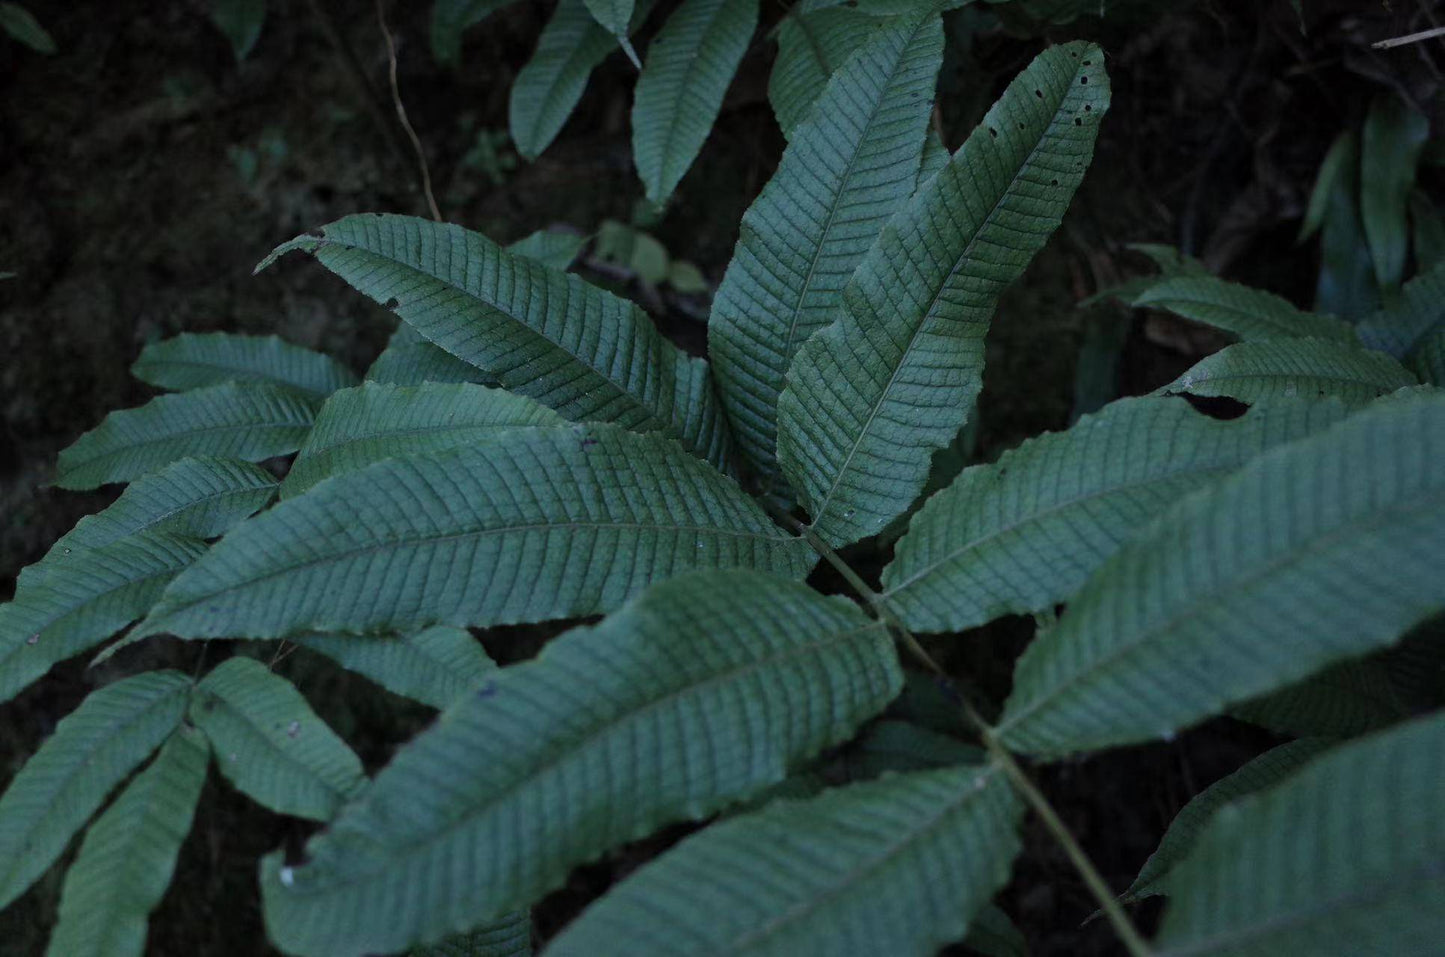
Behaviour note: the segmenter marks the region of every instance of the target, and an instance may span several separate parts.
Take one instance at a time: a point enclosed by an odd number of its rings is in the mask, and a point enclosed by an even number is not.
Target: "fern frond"
[[[288,388],[258,383],[225,383],[178,394],[162,395],[137,408],[113,412],[99,425],[59,454],[56,483],[61,489],[84,490],[115,482],[126,482],[188,457],[208,456],[256,461],[296,451],[305,437],[320,402]]]
[[[147,345],[130,370],[135,377],[158,388],[175,391],[185,391],[227,383],[261,383],[290,388],[316,399],[323,399],[334,391],[357,384],[357,376],[338,361],[326,355],[288,343],[276,336],[254,336],[226,333],[186,334]]]
[[[47,949],[48,957],[141,957],[145,950],[148,917],[170,885],[180,847],[188,832],[206,775],[209,751],[203,734],[183,726],[172,733],[152,763],[126,786],[112,805],[91,825],[64,882],[58,918]]]
[[[1383,400],[1323,432],[1267,451],[1227,478],[1177,504],[1115,554],[1075,597],[1057,625],[1037,637],[1016,666],[1014,688],[997,731],[1002,742],[1015,749],[1047,755],[1141,741],[1165,735],[1234,704],[1287,685],[1331,664],[1391,645],[1410,627],[1445,607],[1445,581],[1437,572],[1445,560],[1445,395],[1422,393]]]
[[[0,798],[0,909],[9,905],[58,859],[73,836],[104,801],[109,792],[173,732],[182,720],[192,684],[185,675],[172,671],[152,671],[116,682],[91,693],[74,712],[61,720],[53,733],[25,764]]]
[[[1258,407],[1239,420],[1221,421],[1204,416],[1179,399],[1133,398],[1113,402],[1098,413],[1083,417],[1069,430],[1033,438],[993,463],[966,468],[953,483],[933,496],[915,516],[882,577],[886,600],[912,630],[955,631],[979,625],[1002,615],[1040,612],[1066,600],[1102,563],[1155,516],[1192,491],[1219,479],[1266,449],[1318,432],[1344,419],[1347,409],[1339,402],[1280,401]]]
[[[321,821],[330,820],[344,801],[358,796],[366,782],[358,757],[313,711],[295,686],[254,659],[234,656],[218,666],[197,684],[188,717],[211,741],[220,771],[234,786],[256,802],[276,812]]]
[[[401,216],[357,214],[323,227],[319,237],[306,234],[277,248],[258,269],[290,250],[305,250],[362,293],[387,304],[431,342],[494,377],[503,387],[541,401],[571,420],[609,421],[635,431],[662,431],[679,439],[687,448],[718,465],[726,462],[730,446],[727,425],[716,403],[706,362],[685,355],[660,335],[639,307],[569,275],[503,249],[483,236],[454,226]]]
[[[476,385],[430,383],[408,388],[369,383],[334,394],[323,406],[280,490],[282,499],[295,497],[331,475],[358,470],[377,461],[481,444],[504,429],[525,426],[566,425],[565,420],[541,404],[513,394]]]
[[[549,955],[589,957],[691,954],[788,955],[878,954],[926,957],[965,935],[971,918],[1008,879],[1011,863],[1020,846],[1016,831],[1022,809],[997,765],[899,774],[834,790],[805,801],[779,801],[757,812],[721,822],[687,839],[612,889],[571,925],[549,946]]]
[[[282,948],[302,955],[386,951],[439,938],[525,905],[562,882],[572,867],[673,821],[701,818],[783,779],[790,768],[845,738],[897,693],[902,679],[887,631],[847,601],[824,598],[805,586],[754,572],[704,572],[659,585],[595,627],[578,628],[548,644],[535,660],[499,670],[487,683],[452,706],[376,777],[368,792],[307,846],[305,866],[284,867],[277,854],[264,862],[263,889],[269,932]]]
[[[496,667],[477,641],[464,629],[436,625],[413,634],[394,637],[377,637],[353,635],[303,635],[292,638],[295,643],[331,658],[343,667],[366,677],[391,692],[442,709],[482,682]]]
[[[1226,396],[1250,404],[1278,398],[1315,398],[1334,397],[1353,404],[1362,404],[1400,388],[1419,384],[1415,377],[1389,355],[1336,340],[1310,338],[1240,342],[1232,345],[1200,361],[1172,382],[1160,388],[1156,394],[1184,393],[1201,396]]]
[[[1445,926],[1445,818],[1440,813],[1440,795],[1445,792],[1445,713],[1437,713],[1333,749],[1272,789],[1239,800],[1216,813],[1186,861],[1170,874],[1171,899],[1158,940],[1162,957],[1225,955],[1236,957],[1293,954],[1346,957],[1363,954],[1421,957],[1438,954]]]
[[[282,637],[302,632],[402,633],[439,623],[482,626],[598,614],[616,607],[651,582],[695,568],[744,566],[801,577],[814,561],[804,542],[785,534],[730,480],[660,436],[637,435],[606,426],[511,429],[484,445],[388,462],[338,476],[236,528],[171,587],[133,638],[169,631],[184,637]]]
[[[817,111],[797,128],[774,176],[745,214],[733,259],[716,293],[708,324],[709,353],[738,445],[765,484],[780,481],[776,456],[778,402],[789,364],[805,340],[835,319],[842,289],[891,214],[914,192],[937,73],[942,60],[943,34],[938,16],[900,21],[874,33],[868,43],[841,66],[822,94]]]
[[[14,601],[0,605],[0,703],[10,699],[61,661],[94,647],[122,628],[145,615],[159,597],[168,582],[207,550],[200,540],[157,531],[143,531],[95,549],[79,552],[53,564],[42,583],[21,585]]]
[[[1074,42],[1046,50],[1016,78],[951,161],[888,223],[844,290],[839,320],[815,334],[794,358],[779,405],[779,461],[822,537],[836,547],[877,533],[915,500],[927,479],[932,452],[955,437],[982,383],[983,338],[999,294],[1022,270],[1058,224],[1089,162],[1099,121],[1109,103],[1109,86],[1098,47]]]
[[[631,116],[634,160],[649,201],[664,205],[700,151],[716,119],[727,90],[746,50],[758,20],[758,0],[685,0],[672,14],[651,44],[637,82]]]

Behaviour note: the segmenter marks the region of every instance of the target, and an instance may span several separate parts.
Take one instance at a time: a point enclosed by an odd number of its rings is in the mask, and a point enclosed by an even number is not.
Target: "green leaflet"
[[[1375,277],[1368,242],[1364,234],[1359,205],[1360,165],[1358,137],[1351,133],[1344,146],[1341,167],[1335,176],[1328,197],[1320,243],[1321,253],[1314,306],[1315,312],[1334,314],[1353,322],[1379,307],[1381,296]]]
[[[1281,398],[1313,398],[1336,397],[1349,404],[1363,404],[1397,389],[1419,384],[1413,375],[1390,356],[1341,341],[1322,339],[1286,339],[1235,343],[1202,360],[1172,382],[1160,388],[1156,394],[1184,393],[1201,396],[1227,396],[1249,404]]]
[[[238,61],[243,60],[258,40],[264,24],[267,6],[266,0],[210,0],[210,17],[218,29],[226,36]]]
[[[636,66],[641,67],[636,54],[627,40],[634,11],[634,0],[583,0],[585,6],[596,22],[610,34],[619,40],[624,50]]]
[[[367,370],[366,381],[403,386],[416,386],[427,382],[496,384],[494,380],[484,372],[427,341],[411,326],[402,322],[389,339],[387,346]]]
[[[269,933],[282,949],[303,955],[387,951],[441,937],[524,905],[562,883],[572,867],[675,821],[701,818],[783,779],[790,768],[843,739],[898,692],[902,680],[886,629],[845,600],[824,598],[803,585],[756,573],[733,571],[695,574],[657,586],[595,627],[580,627],[549,643],[535,660],[499,670],[483,687],[457,702],[377,776],[368,792],[307,846],[305,866],[283,867],[278,854],[264,861],[262,884]]]
[[[661,336],[638,306],[529,258],[503,250],[485,237],[456,226],[393,215],[355,215],[323,227],[320,237],[307,234],[277,248],[257,269],[292,249],[305,250],[364,294],[387,305],[433,343],[495,377],[503,387],[537,399],[569,419],[609,421],[635,431],[664,431],[716,465],[726,462],[731,442],[704,361],[687,356]]]
[[[148,917],[169,887],[180,847],[187,835],[207,772],[208,748],[203,734],[183,726],[172,733],[151,765],[135,777],[90,828],[66,876],[57,921],[47,950],[48,957],[141,957],[145,949]]]
[[[981,385],[983,337],[999,294],[1022,270],[1059,221],[1090,160],[1098,122],[1109,103],[1109,86],[1098,47],[1074,42],[1044,51],[1011,85],[951,161],[887,225],[845,288],[839,319],[810,338],[793,360],[779,404],[779,459],[786,477],[808,510],[818,534],[835,547],[875,534],[913,502],[927,479],[932,452],[955,438]]]
[[[1417,188],[1410,194],[1409,209],[1412,231],[1412,242],[1418,272],[1424,273],[1445,262],[1445,219],[1425,192]]]
[[[173,671],[152,671],[110,684],[90,694],[75,711],[60,721],[55,731],[21,769],[0,799],[0,909],[9,905],[59,858],[69,841],[106,799],[107,794],[154,750],[181,722],[191,685],[187,676]]]
[[[484,20],[493,13],[513,4],[517,0],[434,0],[431,20],[430,39],[433,55],[439,64],[454,68],[460,66],[462,35],[466,29]]]
[[[917,771],[950,766],[983,764],[987,754],[982,748],[961,742],[957,738],[905,720],[884,719],[873,723],[843,755],[849,781],[878,777],[886,772]]]
[[[205,733],[212,745],[220,771],[237,788],[263,806],[280,813],[322,821],[330,820],[342,803],[359,795],[366,782],[359,759],[315,713],[294,686],[254,659],[235,656],[216,667],[198,684],[189,711],[190,720]]]
[[[1360,198],[1362,221],[1380,289],[1389,294],[1398,288],[1403,277],[1409,244],[1407,206],[1421,152],[1429,136],[1429,119],[1395,94],[1380,94],[1373,102],[1364,123],[1361,153],[1361,183]]]
[[[899,774],[826,792],[808,801],[778,801],[758,812],[721,822],[687,839],[613,888],[571,925],[548,947],[551,957],[672,954],[803,955],[867,954],[927,957],[964,936],[971,918],[1008,879],[1011,863],[1020,848],[1016,832],[1022,808],[997,765]]]
[[[632,112],[632,135],[634,159],[649,201],[664,205],[702,147],[719,112],[725,94],[746,50],[758,20],[758,0],[683,0],[651,44],[635,90]]]
[[[251,336],[222,333],[184,334],[148,345],[130,369],[138,379],[159,388],[176,391],[191,390],[228,382],[263,383],[291,388],[314,398],[323,399],[336,390],[357,384],[357,377],[340,362],[328,356],[288,343],[276,336]]]
[[[1231,955],[1235,957],[1293,954],[1346,957],[1363,954],[1420,957],[1436,954],[1445,935],[1445,910],[1438,905],[1445,893],[1445,818],[1440,813],[1440,795],[1445,792],[1445,713],[1437,713],[1337,748],[1272,789],[1240,800],[1217,813],[1188,858],[1171,876],[1172,898],[1158,940],[1161,956]]]
[[[523,910],[511,914],[488,926],[449,937],[437,944],[411,950],[411,957],[527,957],[532,953],[531,942],[531,920],[529,911]]]
[[[219,536],[237,522],[267,505],[276,493],[277,479],[261,467],[236,460],[203,457],[183,459],[134,482],[104,511],[82,518],[72,530],[55,542],[42,560],[20,571],[17,597],[24,595],[24,589],[43,582],[52,569],[61,569],[83,553],[147,531],[166,532],[199,540]]]
[[[1336,186],[1352,168],[1358,149],[1358,135],[1352,130],[1345,130],[1335,139],[1320,166],[1307,205],[1296,242],[1302,243],[1318,232],[1325,220]],[[1352,192],[1355,184],[1350,185]]]
[[[1403,284],[1394,303],[1361,320],[1357,327],[1359,339],[1368,347],[1386,352],[1399,359],[1405,358],[1434,330],[1445,327],[1445,262]]]
[[[936,130],[931,125],[925,135],[919,171],[914,192],[921,190],[928,181],[946,166],[952,155]]]
[[[565,271],[570,267],[587,242],[587,237],[581,234],[552,230],[537,230],[505,247],[514,254],[531,258],[554,269]]]
[[[1219,810],[1239,798],[1272,788],[1306,763],[1327,750],[1335,742],[1320,738],[1304,738],[1274,748],[1260,755],[1199,793],[1182,808],[1171,822],[1157,849],[1144,864],[1139,874],[1120,899],[1130,901],[1170,892],[1172,870],[1188,857],[1200,834]]]
[[[1422,393],[1385,400],[1323,432],[1264,452],[1233,475],[1177,504],[1117,552],[1075,597],[1057,625],[1039,636],[1016,665],[1013,691],[997,730],[1002,743],[1016,750],[1048,755],[1136,742],[1167,735],[1225,707],[1291,683],[1336,662],[1391,645],[1411,626],[1445,607],[1445,581],[1437,572],[1445,558],[1445,395]]]
[[[810,11],[801,9],[801,4],[791,9],[777,30],[778,52],[769,80],[769,98],[778,122],[785,136],[791,138],[794,128],[807,116],[831,77],[882,24],[880,20],[848,7],[834,7]]]
[[[386,347],[367,372],[366,380],[399,385],[419,385],[425,382],[468,382],[495,385],[495,380],[482,371],[429,342],[411,326],[402,321],[393,333]],[[567,270],[586,241],[584,237],[557,231],[539,230],[507,246],[508,251],[534,259],[558,270]]]
[[[1236,421],[1220,421],[1204,416],[1179,399],[1133,398],[1114,402],[1064,432],[1041,435],[1002,455],[996,463],[969,467],[916,514],[883,574],[884,598],[911,630],[956,632],[1006,614],[1040,612],[1068,599],[1088,577],[1151,519],[1188,494],[1219,479],[1266,449],[1318,432],[1346,417],[1343,404],[1280,401],[1263,405]]]
[[[496,666],[466,629],[437,626],[413,634],[394,637],[327,635],[303,635],[292,638],[295,643],[331,658],[347,669],[363,675],[389,691],[440,709],[445,707],[479,684]]]
[[[324,404],[281,489],[281,498],[295,497],[329,476],[359,469],[379,461],[466,446],[481,445],[504,429],[522,426],[566,425],[565,420],[544,406],[523,397],[477,385],[428,383],[410,389],[368,382],[361,387],[338,392]]]
[[[592,70],[616,48],[617,40],[595,20],[582,0],[559,0],[552,17],[541,33],[533,56],[517,75],[510,92],[509,109],[509,130],[518,151],[526,159],[534,159],[547,148],[559,132],[579,100]],[[639,25],[653,4],[650,0],[638,4],[632,19],[633,28]]]
[[[747,566],[801,578],[813,564],[806,544],[781,532],[735,484],[667,439],[602,426],[508,430],[482,447],[459,448],[429,456],[392,460],[337,477],[239,526],[173,585],[132,638],[169,631],[184,637],[283,637],[301,632],[401,633],[439,623],[479,626],[591,615],[616,607],[651,582],[695,568]]]
[[[110,413],[103,422],[59,454],[56,485],[79,491],[110,483],[129,481],[190,456],[211,456],[256,461],[296,451],[309,429],[318,403],[290,389],[262,383],[226,383],[172,395],[162,395],[137,408]]]
[[[1349,325],[1333,317],[1303,312],[1272,293],[1209,276],[1182,276],[1162,279],[1133,297],[1132,306],[1167,310],[1188,319],[1218,328],[1247,341],[1287,338],[1316,338],[1352,341],[1353,333]]]
[[[57,47],[52,37],[26,8],[17,3],[3,2],[0,6],[0,29],[13,39],[41,54],[54,55],[57,51]]]
[[[59,662],[94,647],[123,627],[144,616],[172,578],[207,550],[200,540],[157,531],[144,531],[97,548],[85,550],[52,565],[43,582],[23,582],[14,601],[0,605],[0,702],[8,701]]]
[[[921,20],[899,21],[871,34],[869,42],[839,70],[822,94],[818,109],[796,129],[775,174],[743,217],[734,257],[716,294],[708,324],[709,353],[720,387],[720,396],[741,449],[764,483],[780,481],[776,459],[777,405],[790,361],[808,337],[835,319],[843,287],[889,217],[914,192],[937,72],[942,59],[943,35],[937,15]]]

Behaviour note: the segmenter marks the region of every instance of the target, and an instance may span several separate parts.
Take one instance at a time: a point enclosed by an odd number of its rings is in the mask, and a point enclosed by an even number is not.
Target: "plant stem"
[[[1017,791],[1035,812],[1067,855],[1127,950],[1132,957],[1150,957],[1151,949],[1123,909],[1112,890],[1046,797],[1006,747],[995,738],[992,728],[967,699],[959,695],[960,706],[966,718],[976,729],[990,757],[1002,767]],[[808,527],[790,518],[790,522],[816,552],[839,572],[880,621],[885,623],[904,647],[927,668],[946,681],[952,682],[951,678],[874,590],[825,542]]]

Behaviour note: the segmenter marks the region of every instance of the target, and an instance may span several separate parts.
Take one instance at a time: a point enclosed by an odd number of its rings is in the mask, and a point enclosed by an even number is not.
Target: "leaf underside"
[[[1272,293],[1209,276],[1177,276],[1163,278],[1132,299],[1133,306],[1168,310],[1185,318],[1223,330],[1245,341],[1263,341],[1275,339],[1314,338],[1349,341],[1355,337],[1350,325],[1334,317],[1304,312]]]
[[[622,882],[578,918],[548,948],[551,955],[668,955],[686,953],[769,955],[885,954],[927,956],[964,936],[972,917],[1006,881],[1020,842],[1015,832],[1022,810],[1002,772],[993,766],[904,773],[831,791],[806,801],[783,801],[715,825],[687,839]]]
[[[1014,688],[998,729],[1001,741],[1011,748],[1046,755],[1131,743],[1165,735],[1234,704],[1297,681],[1327,665],[1389,646],[1416,623],[1445,608],[1445,581],[1437,572],[1445,560],[1445,396],[1422,393],[1383,400],[1330,429],[1263,453],[1231,476],[1174,506],[1115,554],[1079,592],[1057,625],[1037,637],[1016,666]]]
[[[137,408],[113,412],[99,425],[59,454],[56,485],[71,490],[91,489],[111,482],[126,482],[188,457],[209,456],[257,461],[295,451],[304,439],[320,402],[288,388],[261,383],[227,383],[176,394],[162,395]]]
[[[704,572],[659,585],[598,626],[577,628],[547,645],[536,660],[499,670],[488,682],[444,712],[437,725],[414,740],[306,851],[307,865],[283,868],[278,854],[265,860],[262,882],[269,931],[282,948],[302,955],[389,951],[442,937],[516,909],[562,883],[572,867],[672,821],[701,818],[783,779],[793,766],[850,736],[857,724],[883,707],[902,685],[896,657],[885,629],[847,601],[822,597],[803,585],[752,572]]]
[[[132,368],[132,374],[150,385],[173,391],[184,391],[232,382],[262,383],[290,388],[316,399],[322,399],[336,390],[357,384],[356,375],[333,358],[286,342],[276,336],[254,336],[224,333],[184,334],[146,346]]]
[[[1102,53],[1090,44],[1072,43],[1045,50],[1010,86],[951,161],[887,225],[844,289],[839,319],[810,338],[793,361],[779,405],[779,457],[785,475],[807,509],[818,534],[833,546],[876,534],[915,500],[927,479],[933,451],[951,441],[962,426],[982,382],[983,339],[999,294],[1022,270],[1058,224],[1091,157],[1099,120],[1110,101]]]
[[[529,258],[507,251],[478,233],[407,216],[352,215],[279,247],[258,268],[291,249],[303,249],[362,293],[389,306],[429,341],[478,368],[506,388],[542,402],[570,420],[607,421],[635,431],[664,431],[713,464],[726,463],[731,442],[704,361],[685,355],[657,332],[646,315],[634,304]]]
[[[440,623],[479,626],[585,616],[611,610],[652,582],[700,567],[752,567],[801,578],[814,560],[805,544],[778,529],[735,484],[667,439],[599,426],[509,429],[484,445],[379,463],[361,471],[339,475],[237,527],[171,586],[133,638],[166,631],[184,637],[276,638],[303,632],[400,633]]]
[[[1184,393],[1201,396],[1227,396],[1248,404],[1280,398],[1317,398],[1334,397],[1353,404],[1363,404],[1395,390],[1418,384],[1415,376],[1388,355],[1341,341],[1313,338],[1240,342],[1230,346],[1200,361],[1175,380],[1156,391],[1161,394]]]
[[[393,693],[439,708],[444,708],[483,681],[497,667],[467,630],[445,626],[435,626],[413,634],[393,637],[379,637],[352,635],[304,635],[292,637],[294,642],[332,659],[345,668],[365,676]]]
[[[1172,897],[1158,941],[1161,955],[1229,955],[1235,957],[1298,954],[1344,957],[1365,954],[1416,957],[1438,954],[1445,928],[1445,818],[1440,813],[1440,795],[1445,792],[1445,713],[1437,713],[1340,747],[1312,761],[1302,771],[1264,793],[1248,797],[1220,811],[1197,841],[1193,853],[1171,876]]]
[[[715,296],[708,324],[709,353],[722,398],[741,451],[765,485],[780,482],[776,454],[778,401],[790,361],[812,333],[834,321],[843,287],[889,217],[913,193],[943,47],[942,27],[937,15],[920,20],[900,21],[879,32],[834,76],[809,119],[798,127],[773,177],[743,217],[734,257]]]
[[[1214,481],[1265,450],[1327,428],[1347,415],[1342,403],[1282,400],[1262,405],[1235,421],[1217,421],[1193,410],[1183,399],[1129,398],[1111,404],[1065,431],[1035,437],[993,463],[966,468],[950,486],[933,496],[915,516],[883,574],[884,597],[912,630],[954,631],[977,626],[1002,615],[1040,612],[1068,599],[1103,562],[1153,518],[1185,495]]]

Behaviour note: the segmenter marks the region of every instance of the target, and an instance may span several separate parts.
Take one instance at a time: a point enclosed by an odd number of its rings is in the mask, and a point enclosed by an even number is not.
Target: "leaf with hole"
[[[1038,636],[1016,665],[1014,687],[997,730],[1001,743],[1018,750],[1049,756],[1164,737],[1226,707],[1292,683],[1337,662],[1390,646],[1412,626],[1445,608],[1445,581],[1435,572],[1445,560],[1445,395],[1421,393],[1383,400],[1322,432],[1266,451],[1232,475],[1173,506],[1096,571],[1056,625]]]
[[[1263,451],[1322,430],[1345,418],[1344,404],[1286,401],[1264,404],[1236,422],[1204,417],[1181,399],[1131,398],[1113,403],[1064,432],[1041,435],[1002,455],[996,463],[969,467],[917,512],[882,576],[885,600],[910,628],[919,631],[955,631],[979,625],[1002,615],[1040,612],[1068,599],[1096,569],[1156,516],[1190,493],[1213,483]]]

